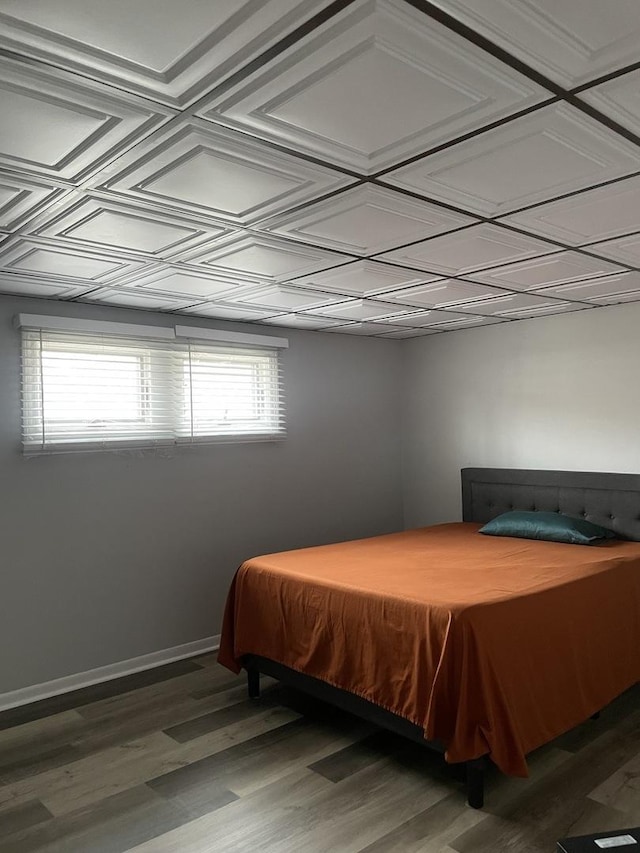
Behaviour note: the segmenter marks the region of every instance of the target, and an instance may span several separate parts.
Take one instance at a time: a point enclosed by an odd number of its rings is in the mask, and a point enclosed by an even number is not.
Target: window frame
[[[288,345],[287,339],[181,326],[170,329],[97,321],[79,322],[66,318],[49,318],[36,315],[19,315],[15,324],[22,334],[22,442],[25,455],[150,448],[225,443],[280,441],[286,437],[286,419],[281,353]],[[48,421],[44,404],[46,392],[42,355],[47,346],[62,352],[67,342],[70,352],[91,352],[93,346],[97,357],[99,347],[109,348],[113,340],[112,350],[147,360],[140,368],[144,373],[138,396],[142,404],[147,396],[150,416],[135,423],[149,422],[149,435],[139,434],[133,428],[128,436],[94,435],[96,427],[73,418],[63,422],[74,435],[66,440],[64,429],[54,430],[59,419]],[[245,360],[254,375],[240,390],[239,405],[255,405],[258,417],[250,420],[255,429],[239,429],[242,418],[230,416],[230,429],[222,428],[226,419],[217,419],[209,414],[205,405],[200,415],[194,400],[194,357],[213,364],[209,373],[205,370],[200,384],[205,387],[225,386],[233,372],[233,357]],[[215,370],[215,362],[221,362],[227,369]],[[116,417],[110,425],[126,423]],[[251,403],[253,394],[264,399]],[[131,346],[127,352],[127,338]]]

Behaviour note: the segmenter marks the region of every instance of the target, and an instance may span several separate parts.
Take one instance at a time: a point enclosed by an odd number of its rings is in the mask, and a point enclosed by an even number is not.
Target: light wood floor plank
[[[168,803],[143,786],[120,793],[58,819],[10,835],[2,842],[2,853],[121,853],[128,848],[163,834],[175,827],[184,823],[188,816],[174,804]]]
[[[18,795],[29,794],[41,800],[56,815],[65,814],[180,767],[222,751],[235,744],[296,719],[296,714],[288,709],[277,708],[258,713],[254,717],[185,744],[178,744],[161,731],[135,741],[103,751],[59,769],[49,771],[6,787]]]
[[[120,710],[96,720],[87,720],[76,714],[76,723],[65,731],[46,732],[42,737],[31,738],[28,745],[4,748],[0,745],[0,784],[8,784],[67,765],[106,749],[125,744],[132,740],[144,737],[173,724],[181,725],[221,709],[227,709],[235,703],[246,703],[246,690],[237,686],[231,689],[214,692],[199,700],[183,695],[156,696],[145,705],[139,700],[125,711]],[[253,704],[252,711],[255,715],[261,707],[267,707],[266,702],[259,706]],[[236,721],[232,713],[226,715],[226,724]],[[218,728],[224,727],[225,723],[221,721]],[[243,717],[239,713],[237,722]]]
[[[0,729],[4,729],[74,708],[78,708],[109,696],[119,695],[134,690],[151,683],[155,684],[172,679],[177,675],[200,670],[202,668],[188,659],[169,664],[96,684],[71,692],[41,700],[24,706],[0,712]]]
[[[451,792],[451,786],[435,783],[387,758],[353,775],[348,779],[310,795],[298,796],[290,805],[277,801],[269,812],[253,813],[242,800],[218,812],[218,828],[220,833],[215,850],[221,853],[249,853],[252,849],[281,853],[319,853],[334,850],[343,853],[357,853],[362,847],[412,817],[427,805],[433,804]]]
[[[0,839],[20,830],[26,829],[53,819],[52,815],[40,801],[33,799],[24,799],[20,801],[9,802],[0,807]]]
[[[548,853],[553,853],[557,838],[640,825],[640,685],[603,710],[600,720],[589,721],[529,756],[530,779],[509,779],[494,769],[487,772],[486,805],[482,812],[467,808],[460,772],[446,765],[440,756],[320,703],[264,679],[261,699],[247,701],[245,682],[217,665],[210,654],[182,666],[121,683],[122,694],[110,689],[78,692],[78,707],[65,702],[24,711],[22,722],[0,732],[0,850],[4,853],[292,853]]]
[[[236,826],[245,823],[249,826],[258,825],[277,808],[293,811],[302,802],[316,794],[331,787],[332,783],[303,767],[294,771],[273,784],[262,787],[253,794],[228,805],[214,813],[205,815],[157,838],[153,842],[140,845],[125,853],[196,853],[210,853],[224,849],[223,845],[227,843],[227,826]],[[256,851],[260,850],[256,837]]]
[[[609,777],[624,761],[629,752],[640,748],[640,715],[637,711],[615,728],[603,734],[591,744],[565,762],[553,773],[528,788],[524,795],[504,804],[491,807],[492,812],[483,823],[453,841],[450,845],[459,853],[488,853],[497,848],[522,853],[541,853],[550,849],[558,838],[581,834],[584,826],[590,826],[595,803],[586,796],[600,783]],[[611,810],[599,814],[603,831],[621,825],[622,813]]]
[[[600,803],[634,815],[640,821],[640,749],[604,781],[588,794],[589,798]]]

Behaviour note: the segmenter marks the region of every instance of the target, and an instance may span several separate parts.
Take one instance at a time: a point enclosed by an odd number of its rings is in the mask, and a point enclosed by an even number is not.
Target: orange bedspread
[[[367,539],[261,556],[244,563],[233,581],[225,612],[219,662],[238,672],[242,655],[252,652],[365,698],[423,727],[426,738],[445,742],[447,760],[456,762],[488,754],[506,774],[527,775],[525,754],[581,722],[640,679],[640,543],[617,541],[590,547],[478,535],[478,524],[452,523]]]

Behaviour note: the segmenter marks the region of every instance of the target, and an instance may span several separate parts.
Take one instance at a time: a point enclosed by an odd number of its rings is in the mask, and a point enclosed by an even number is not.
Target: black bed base
[[[268,675],[296,689],[363,719],[377,726],[391,731],[434,751],[444,754],[444,746],[441,742],[425,740],[423,729],[419,726],[360,697],[335,687],[315,678],[300,673],[274,661],[257,655],[245,655],[242,661],[247,673],[248,694],[250,698],[258,698],[260,694],[260,673]],[[467,803],[476,810],[482,808],[484,801],[484,774],[487,761],[485,756],[466,762]]]

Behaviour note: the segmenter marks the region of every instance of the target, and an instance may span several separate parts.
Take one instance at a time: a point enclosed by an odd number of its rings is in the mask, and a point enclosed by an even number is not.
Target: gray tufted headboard
[[[558,511],[569,516],[580,517],[612,529],[621,537],[640,541],[640,474],[628,474],[515,469],[465,468],[462,473],[463,520],[484,523],[508,510]]]

